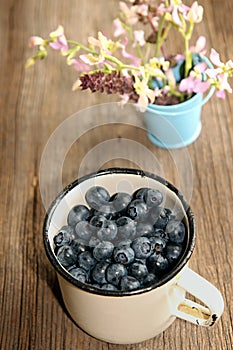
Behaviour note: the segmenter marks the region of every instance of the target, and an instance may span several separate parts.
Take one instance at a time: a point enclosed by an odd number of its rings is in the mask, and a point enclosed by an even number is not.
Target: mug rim
[[[75,180],[69,184],[58,194],[49,207],[44,220],[43,229],[43,242],[47,257],[57,273],[74,286],[86,292],[99,295],[117,297],[136,295],[148,292],[164,285],[175,277],[183,268],[189,260],[194,250],[196,238],[196,227],[194,215],[190,207],[179,190],[169,182],[163,178],[153,173],[139,169],[125,168],[106,168],[108,169],[99,170],[83,176]],[[173,192],[174,192],[181,202],[189,223],[189,238],[185,250],[181,259],[178,264],[171,271],[158,281],[149,286],[130,291],[113,291],[101,289],[93,286],[91,284],[83,283],[74,278],[58,261],[51,247],[48,235],[49,229],[54,212],[61,201],[69,192],[81,183],[91,178],[97,177],[112,174],[129,174],[143,177],[147,177],[159,182]]]

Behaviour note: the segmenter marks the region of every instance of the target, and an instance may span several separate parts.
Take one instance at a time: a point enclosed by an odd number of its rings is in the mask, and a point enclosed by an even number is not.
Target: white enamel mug
[[[180,318],[200,326],[210,327],[218,320],[224,310],[224,304],[222,296],[218,289],[205,279],[188,267],[188,263],[193,251],[195,243],[195,221],[192,211],[176,188],[165,180],[153,174],[133,169],[114,168],[100,171],[78,179],[68,186],[59,194],[50,207],[47,214],[44,225],[44,242],[47,255],[57,274],[64,302],[70,315],[77,325],[90,335],[104,341],[119,344],[128,344],[137,343],[152,338],[165,330],[175,321],[176,317]],[[185,221],[187,228],[187,242],[183,253],[178,262],[171,271],[157,282],[146,288],[127,292],[102,290],[80,282],[65,270],[55,257],[53,238],[60,227],[66,224],[66,219],[69,211],[74,205],[85,204],[85,194],[88,188],[95,185],[103,186],[112,194],[119,191],[131,193],[140,187],[150,187],[160,190],[164,196],[164,201],[162,205],[172,210]],[[205,306],[185,298],[186,291],[191,294],[202,302]]]

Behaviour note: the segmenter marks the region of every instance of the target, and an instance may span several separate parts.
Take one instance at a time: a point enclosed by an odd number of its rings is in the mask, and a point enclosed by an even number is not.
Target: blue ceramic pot
[[[195,95],[190,99],[184,102],[175,105],[161,106],[163,105],[149,104],[144,114],[145,122],[147,129],[149,139],[158,146],[170,149],[182,148],[194,142],[200,134],[202,126],[201,121],[201,115],[202,107],[211,97],[215,89],[212,87],[204,99],[202,92]],[[211,67],[212,67],[211,63],[204,56],[203,60]]]

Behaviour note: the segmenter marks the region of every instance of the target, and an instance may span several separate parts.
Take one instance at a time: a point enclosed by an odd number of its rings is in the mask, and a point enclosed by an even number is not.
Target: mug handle
[[[175,310],[173,314],[177,317],[198,325],[208,327],[212,326],[219,318],[223,314],[224,304],[223,298],[219,290],[213,285],[205,279],[187,267],[181,275],[176,285],[176,288],[181,288],[185,291],[191,294],[207,306],[205,307],[198,303],[185,298],[179,304]]]

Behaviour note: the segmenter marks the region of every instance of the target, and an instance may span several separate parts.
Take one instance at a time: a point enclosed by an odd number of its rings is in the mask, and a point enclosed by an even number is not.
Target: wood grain
[[[149,142],[143,129],[128,125],[102,126],[89,131],[75,142],[65,157],[62,178],[64,186],[75,178],[81,169],[85,174],[95,168],[111,166],[135,166],[141,164],[150,170],[160,171],[169,180],[186,191],[188,185],[193,188],[191,203],[197,222],[197,244],[189,266],[216,285],[222,292],[225,302],[225,311],[219,323],[211,329],[206,329],[178,320],[163,334],[140,344],[126,346],[109,344],[94,339],[77,327],[66,313],[61,297],[56,276],[45,255],[42,238],[42,229],[45,212],[39,186],[40,161],[47,142],[53,132],[66,118],[87,107],[117,100],[115,96],[103,96],[86,92],[72,92],[71,87],[76,77],[74,72],[66,67],[64,59],[58,55],[52,55],[45,61],[25,72],[24,63],[31,53],[27,47],[27,39],[34,34],[45,36],[59,24],[63,24],[69,37],[78,38],[83,42],[88,35],[95,35],[99,28],[107,32],[117,12],[117,1],[91,0],[68,1],[2,0],[0,4],[0,50],[1,54],[0,125],[1,158],[0,183],[1,187],[0,212],[1,245],[0,250],[0,349],[5,350],[54,350],[71,349],[90,350],[118,350],[187,349],[191,350],[202,349],[231,350],[233,342],[232,315],[233,309],[232,288],[233,245],[232,232],[233,182],[233,122],[232,115],[233,103],[232,96],[228,96],[224,102],[215,97],[204,107],[202,119],[203,126],[201,135],[197,142],[186,148],[185,153],[177,151],[175,155],[158,148]],[[208,49],[214,47],[221,52],[223,60],[233,57],[233,24],[232,20],[233,4],[231,0],[202,1],[206,11],[204,21],[197,26],[197,36],[204,33],[208,40]],[[116,138],[112,150],[121,149],[126,139],[144,146],[138,152],[136,161],[131,148],[126,160],[121,153],[119,158],[104,160],[97,145]],[[192,183],[185,176],[182,161],[184,155],[191,162],[193,173]],[[95,164],[83,164],[84,157],[97,146]],[[148,163],[145,152],[154,156],[155,163]],[[171,52],[176,49],[176,39],[170,41]],[[54,150],[54,156],[59,156],[59,150]],[[54,174],[48,173],[48,180]],[[182,179],[179,171],[181,166]]]

